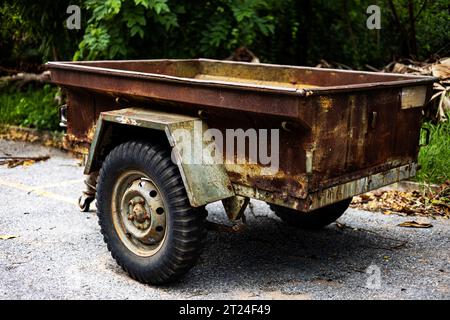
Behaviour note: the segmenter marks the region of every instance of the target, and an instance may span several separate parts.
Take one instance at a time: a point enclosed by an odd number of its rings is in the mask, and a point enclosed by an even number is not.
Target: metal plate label
[[[401,109],[419,108],[423,107],[425,105],[427,92],[427,87],[425,86],[421,86],[417,87],[411,87],[403,88],[401,94]]]

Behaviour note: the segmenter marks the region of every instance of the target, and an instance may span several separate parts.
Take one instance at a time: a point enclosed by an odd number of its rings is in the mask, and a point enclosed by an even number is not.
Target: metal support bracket
[[[235,196],[222,200],[222,202],[228,217],[231,221],[235,221],[241,219],[246,208],[249,203],[249,198],[247,197],[238,196]]]

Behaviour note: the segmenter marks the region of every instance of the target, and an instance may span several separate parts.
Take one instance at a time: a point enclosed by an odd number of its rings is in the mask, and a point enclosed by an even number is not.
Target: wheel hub
[[[166,228],[166,221],[165,208],[158,190],[154,184],[149,179],[141,178],[130,183],[123,193],[121,205],[121,213],[122,221],[127,237],[134,239],[146,245],[154,245],[160,243],[164,237]]]
[[[138,229],[143,230],[147,229],[151,224],[151,215],[147,212],[145,204],[146,204],[145,199],[139,196],[138,196],[130,200],[128,210],[128,220],[132,221],[133,223]]]

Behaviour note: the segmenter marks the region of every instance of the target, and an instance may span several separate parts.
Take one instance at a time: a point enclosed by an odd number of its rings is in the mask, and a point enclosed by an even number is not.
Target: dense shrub
[[[23,91],[19,91],[15,88],[3,89],[0,92],[0,124],[5,124],[16,125],[35,128],[45,130],[58,130],[59,126],[58,107],[54,99],[57,89],[50,85],[46,85],[42,88],[38,87],[30,86]]]

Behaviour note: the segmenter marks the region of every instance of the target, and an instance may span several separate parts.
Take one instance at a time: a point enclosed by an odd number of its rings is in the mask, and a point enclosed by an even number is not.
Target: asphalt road
[[[450,299],[450,221],[441,219],[429,219],[433,229],[409,229],[396,226],[401,222],[415,219],[410,217],[389,216],[350,209],[339,220],[341,227],[334,224],[319,232],[305,232],[282,224],[264,203],[255,200],[247,210],[248,228],[242,233],[209,232],[206,248],[198,265],[181,281],[170,286],[156,287],[141,284],[128,277],[110,256],[100,234],[95,211],[81,214],[75,205],[83,185],[82,168],[77,160],[59,151],[28,143],[0,141],[0,157],[6,153],[17,155],[50,155],[51,159],[29,166],[12,168],[0,167],[0,235],[12,235],[17,237],[0,241],[0,299],[256,299]],[[219,202],[208,206],[210,220],[225,222],[225,214]]]

